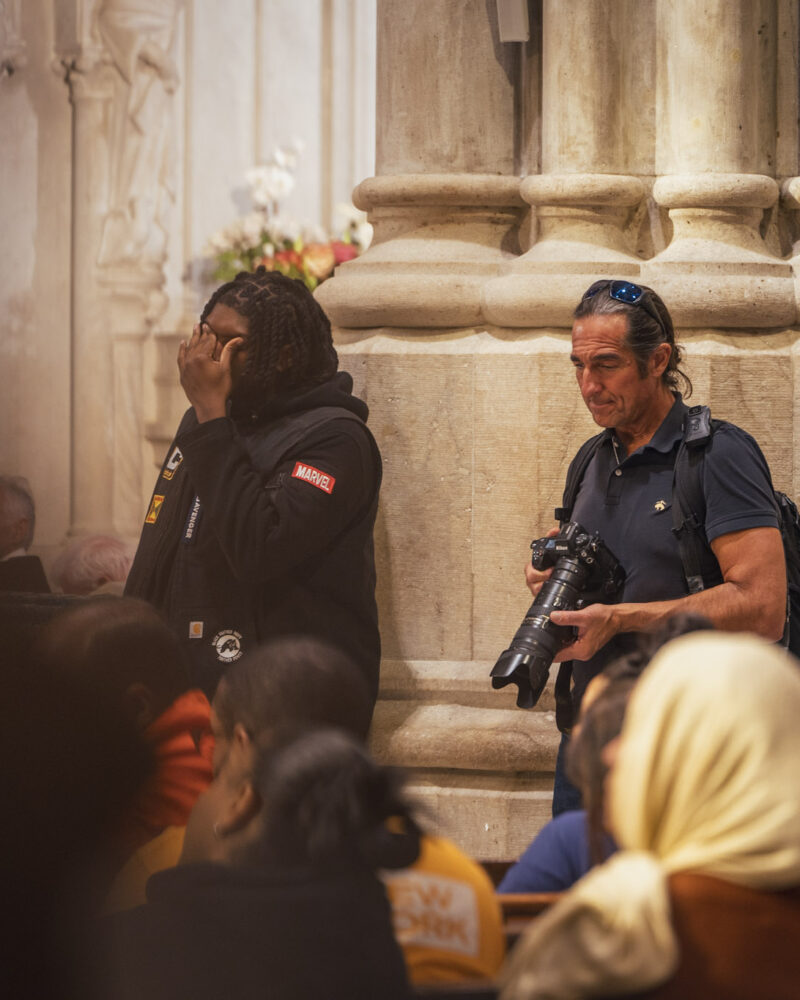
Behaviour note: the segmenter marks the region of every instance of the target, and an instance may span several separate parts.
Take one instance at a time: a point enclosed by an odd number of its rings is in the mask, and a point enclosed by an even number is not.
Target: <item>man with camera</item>
[[[568,519],[597,534],[625,570],[624,583],[611,604],[597,601],[577,610],[551,610],[551,624],[574,629],[573,637],[554,654],[555,661],[572,661],[572,700],[575,711],[589,680],[614,659],[631,650],[636,633],[652,630],[677,612],[699,612],[719,629],[752,632],[774,641],[781,639],[786,619],[786,569],[778,516],[768,468],[756,443],[746,432],[728,423],[717,427],[704,449],[701,479],[706,511],[702,529],[719,566],[719,584],[689,594],[672,518],[673,472],[688,410],[679,390],[691,391],[691,382],[679,368],[683,352],[675,343],[672,319],[658,294],[633,282],[601,280],[589,287],[574,312],[571,359],[581,394],[595,422],[604,429],[596,449],[584,471]],[[553,814],[580,806],[578,792],[562,778],[565,742],[563,738],[556,769]],[[535,596],[554,570],[526,566],[526,582]]]

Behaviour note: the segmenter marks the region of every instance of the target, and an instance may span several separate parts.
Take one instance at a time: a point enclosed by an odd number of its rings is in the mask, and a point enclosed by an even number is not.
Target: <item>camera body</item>
[[[531,709],[538,700],[545,686],[553,659],[557,651],[572,640],[574,631],[571,627],[555,625],[550,619],[550,612],[574,610],[596,602],[608,603],[620,590],[625,580],[625,571],[597,533],[589,534],[578,522],[570,521],[555,536],[536,539],[531,544],[533,566],[540,570],[552,569],[552,575],[544,583],[507,649],[501,654],[491,672],[493,688],[498,689],[514,682],[518,687],[517,706]]]

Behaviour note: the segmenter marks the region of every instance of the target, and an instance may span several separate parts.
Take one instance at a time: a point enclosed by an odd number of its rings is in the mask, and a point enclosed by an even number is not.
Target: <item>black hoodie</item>
[[[381,476],[380,453],[366,425],[368,406],[352,394],[352,378],[341,371],[326,382],[307,391],[271,400],[257,411],[234,406],[230,416],[198,424],[193,409],[186,411],[156,484],[125,593],[148,600],[163,611],[188,652],[193,669],[192,681],[212,696],[225,667],[260,642],[280,635],[299,634],[323,638],[344,650],[362,667],[376,698],[380,655],[372,536]]]

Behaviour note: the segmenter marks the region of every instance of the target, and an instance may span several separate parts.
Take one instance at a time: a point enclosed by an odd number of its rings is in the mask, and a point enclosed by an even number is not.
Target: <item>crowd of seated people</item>
[[[701,619],[681,618],[599,676],[587,691],[569,750],[569,776],[582,793],[583,810],[561,814],[542,830],[495,890],[484,869],[449,840],[425,833],[425,817],[415,814],[397,773],[372,761],[366,748],[373,704],[363,674],[343,653],[315,639],[290,637],[272,641],[227,668],[212,703],[190,686],[180,647],[158,612],[139,600],[96,596],[69,607],[39,629],[28,673],[7,676],[6,801],[11,804],[4,858],[8,906],[17,917],[4,962],[17,995],[108,997],[408,997],[463,987],[464,994],[516,1000],[620,995],[652,999],[796,997],[800,969],[800,789],[796,780],[800,748],[800,666],[786,652],[755,637],[715,632]],[[506,893],[557,892],[558,898],[506,952],[501,901]]]

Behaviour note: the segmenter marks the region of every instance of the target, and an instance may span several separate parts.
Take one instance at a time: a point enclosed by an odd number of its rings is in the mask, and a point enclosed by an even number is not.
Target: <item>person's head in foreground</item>
[[[337,371],[338,359],[332,340],[330,321],[304,283],[260,266],[255,272],[241,272],[214,292],[201,314],[202,333],[216,337],[214,356],[218,361],[224,346],[232,341],[231,371],[233,380],[232,399],[244,405],[252,405],[278,393],[295,393],[326,381]]]
[[[230,753],[247,756],[251,745],[277,729],[295,726],[301,728],[322,727],[340,729],[361,740],[366,740],[372,713],[372,703],[368,686],[363,674],[348,656],[330,644],[318,639],[299,636],[286,636],[264,643],[247,656],[230,666],[221,680],[212,703],[211,723],[215,738],[214,769],[217,774]]]
[[[322,868],[346,864],[372,869],[405,867],[417,857],[420,837],[397,772],[375,763],[357,740],[338,729],[276,730],[253,742],[246,762],[229,755],[206,792],[199,798],[188,823],[181,864],[210,861],[240,866],[296,867],[307,866]]]
[[[188,686],[188,671],[180,643],[157,611],[146,602],[133,598],[118,598],[107,596],[92,598],[57,615],[44,628],[37,644],[38,654],[56,669],[81,678],[121,707],[139,730],[145,730]]]
[[[800,725],[800,665],[782,649],[749,635],[701,632],[676,639],[657,653],[642,676],[630,700],[610,776],[607,803],[611,830],[622,850],[608,862],[592,871],[525,935],[507,966],[503,998],[576,997],[648,991],[647,997],[687,996],[688,983],[705,997],[793,996],[800,970],[797,942],[800,931]]]

